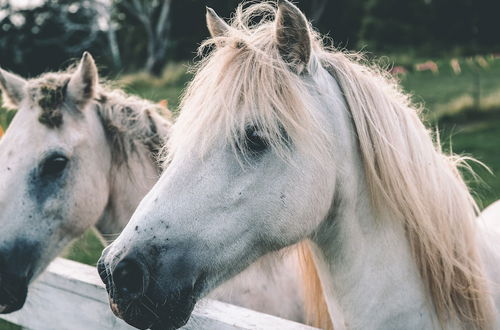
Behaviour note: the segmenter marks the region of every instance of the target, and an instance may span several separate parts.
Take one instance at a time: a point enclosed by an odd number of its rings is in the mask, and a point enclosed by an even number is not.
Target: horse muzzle
[[[102,256],[98,263],[98,271],[107,288],[111,309],[115,315],[134,327],[141,329],[178,329],[187,323],[196,302],[192,285],[184,286],[179,284],[172,290],[164,290],[167,286],[160,285],[161,280],[152,277],[148,269],[138,256],[130,254],[118,261],[113,267],[106,263],[106,256]]]
[[[32,276],[33,260],[32,245],[28,244],[23,241],[17,241],[13,248],[9,249],[2,249],[0,252],[0,313],[4,314],[13,312],[22,308],[27,298],[28,286]]]
[[[127,323],[139,329],[168,330],[172,330],[177,329],[185,325],[189,319],[192,311],[194,307],[194,303],[188,304],[180,301],[173,304],[169,303],[161,304],[165,301],[161,301],[152,295],[145,295],[138,299],[131,301],[124,300],[120,298],[110,298],[110,306],[114,314],[122,319]],[[181,298],[180,299],[185,301],[185,299]],[[169,298],[167,301],[171,301]]]
[[[0,272],[0,314],[4,314],[13,312],[18,310],[22,308],[26,300],[28,288],[28,280],[26,277],[18,276],[7,273]]]

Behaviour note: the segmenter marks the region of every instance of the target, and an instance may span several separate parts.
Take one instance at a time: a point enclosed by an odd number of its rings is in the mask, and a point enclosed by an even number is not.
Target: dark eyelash
[[[254,127],[250,127],[246,129],[243,144],[246,150],[254,154],[260,154],[267,150],[269,146],[268,140],[264,139],[258,130]]]

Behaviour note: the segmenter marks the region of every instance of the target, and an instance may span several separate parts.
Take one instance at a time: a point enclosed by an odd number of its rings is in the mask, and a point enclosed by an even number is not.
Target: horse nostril
[[[116,266],[114,270],[112,275],[113,281],[115,288],[123,294],[136,298],[142,295],[144,290],[146,287],[147,278],[146,273],[143,269],[140,264],[135,261],[131,259],[124,259],[119,262]]]

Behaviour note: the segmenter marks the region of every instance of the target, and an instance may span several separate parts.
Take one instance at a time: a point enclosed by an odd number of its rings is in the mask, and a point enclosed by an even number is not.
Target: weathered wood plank
[[[95,268],[58,257],[30,288],[27,302],[22,310],[8,315],[1,315],[2,318],[28,329],[37,330],[77,330],[100,329],[128,330],[133,328],[114,316],[109,308],[107,295],[104,286],[98,277]],[[208,299],[203,299],[196,307],[190,320],[184,329],[215,329],[219,330],[252,329],[281,329],[310,330],[314,328],[254,311]]]

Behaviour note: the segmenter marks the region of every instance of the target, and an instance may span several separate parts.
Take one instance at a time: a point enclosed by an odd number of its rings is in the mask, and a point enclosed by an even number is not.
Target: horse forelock
[[[444,325],[449,320],[459,320],[471,328],[490,328],[492,323],[492,307],[487,295],[486,285],[475,242],[474,222],[477,212],[477,207],[457,169],[463,158],[443,154],[421,121],[418,108],[411,103],[409,96],[401,91],[399,85],[379,68],[363,64],[358,57],[324,46],[320,37],[312,31],[312,64],[319,64],[329,71],[340,86],[351,115],[374,206],[378,209],[387,209],[403,221],[408,240],[423,281],[440,320]],[[238,146],[248,124],[257,126],[277,153],[285,156],[292,151],[283,143],[282,132],[286,132],[295,147],[304,146],[318,160],[327,161],[331,146],[326,145],[325,132],[317,113],[314,98],[303,79],[291,70],[280,55],[275,42],[275,25],[276,7],[271,3],[263,2],[245,7],[239,6],[226,34],[206,41],[199,50],[203,57],[195,69],[195,75],[182,99],[181,106],[182,110],[169,138],[167,159],[174,155],[177,148],[185,150],[196,149],[203,155],[220,136],[232,146]],[[316,303],[323,299],[318,293]],[[264,19],[256,24],[256,17]],[[213,47],[207,55],[206,47]]]
[[[217,141],[224,140],[240,157],[245,143],[243,138],[249,126],[255,127],[277,155],[289,161],[292,151],[290,146],[307,151],[313,158],[325,159],[330,150],[324,143],[325,129],[320,114],[312,110],[316,101],[311,94],[307,83],[297,77],[283,60],[273,38],[274,24],[271,19],[274,14],[274,7],[267,3],[260,3],[248,7],[235,16],[227,35],[208,40],[200,47],[200,53],[205,53],[211,48],[194,69],[196,74],[190,83],[181,101],[182,110],[169,137],[167,159],[171,158],[178,149],[195,151],[203,156]],[[260,14],[264,21],[256,23],[254,18]]]
[[[126,164],[131,153],[136,153],[142,148],[146,149],[152,161],[156,162],[159,153],[166,139],[171,123],[170,119],[171,115],[169,111],[161,105],[133,96],[129,95],[117,88],[110,88],[106,82],[102,82],[97,86],[96,97],[87,106],[95,108],[111,147],[113,164],[120,166]],[[77,104],[68,104],[66,94],[68,84],[77,67],[73,65],[63,71],[46,73],[36,78],[28,80],[28,94],[31,102],[41,110],[38,118],[39,122],[49,128],[60,128],[63,124],[64,115],[77,115],[85,110],[76,108]]]
[[[67,85],[71,76],[70,71],[64,72],[56,72],[46,73],[34,79],[28,80],[28,94],[31,102],[40,108],[40,113],[38,118],[39,122],[50,128],[59,128],[63,123],[63,118]]]

